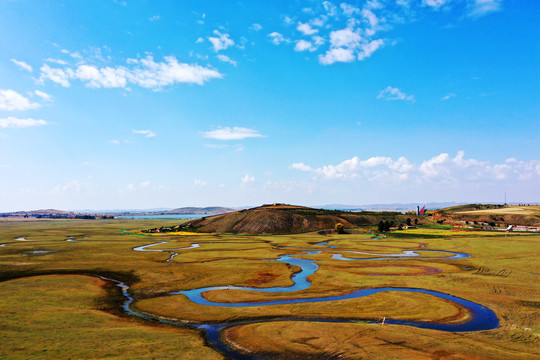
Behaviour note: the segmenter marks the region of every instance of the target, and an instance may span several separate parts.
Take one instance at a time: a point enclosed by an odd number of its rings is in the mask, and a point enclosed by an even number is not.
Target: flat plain
[[[364,229],[356,229],[353,234],[247,235],[140,235],[132,230],[177,225],[179,220],[56,220],[0,222],[0,357],[8,359],[48,358],[211,359],[215,358],[324,359],[540,359],[538,348],[540,331],[539,235],[486,232],[461,232],[427,229],[395,231],[384,238],[375,238]],[[472,331],[447,331],[425,328],[413,324],[467,324],[474,315],[456,302],[426,293],[388,290],[361,297],[339,298],[357,290],[380,288],[425,289],[471,301],[493,311],[499,321],[495,329]],[[207,287],[219,287],[201,294],[210,304],[199,304],[178,292]],[[291,257],[314,267],[303,287],[295,290],[305,269],[284,260]],[[132,300],[127,313],[123,307],[126,297],[113,280],[123,282]],[[218,345],[209,337],[209,326],[218,331]],[[393,320],[410,321],[411,325],[392,324]],[[258,291],[269,288],[280,288],[271,292]],[[455,257],[456,252],[471,257]]]

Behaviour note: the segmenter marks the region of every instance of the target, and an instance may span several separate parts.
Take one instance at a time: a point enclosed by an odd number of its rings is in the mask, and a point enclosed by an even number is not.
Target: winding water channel
[[[301,271],[292,275],[291,279],[294,284],[288,287],[274,287],[264,288],[242,287],[226,285],[222,286],[206,287],[169,293],[169,295],[183,294],[194,303],[206,306],[231,307],[235,308],[336,301],[370,296],[378,293],[391,291],[426,294],[446,300],[459,305],[469,312],[470,316],[466,321],[458,323],[443,323],[400,320],[387,318],[384,323],[453,332],[477,331],[494,329],[499,326],[499,321],[494,312],[488,308],[476,303],[451,295],[427,289],[395,287],[386,287],[362,289],[356,289],[347,294],[323,297],[282,299],[278,300],[230,303],[214,302],[203,297],[203,293],[211,291],[230,289],[252,291],[268,293],[286,293],[307,290],[311,285],[308,277],[316,272],[319,268],[315,260],[303,259],[294,256],[319,254],[320,250],[313,251],[305,250],[295,254],[280,255],[278,259],[268,259],[262,261],[276,261],[300,267]],[[235,359],[259,359],[257,356],[243,353],[231,348],[222,339],[220,335],[224,329],[234,326],[273,321],[303,321],[345,323],[356,323],[359,319],[328,319],[308,318],[294,319],[281,317],[267,318],[217,324],[204,323],[194,324],[189,324],[179,321],[166,320],[147,314],[143,314],[131,309],[133,299],[129,293],[129,288],[126,284],[116,280],[103,278],[115,283],[122,289],[125,300],[123,307],[124,311],[135,316],[164,323],[196,328],[204,331],[207,343],[214,348],[229,357]],[[371,261],[393,259],[459,259],[471,256],[463,253],[447,251],[422,249],[413,251],[403,251],[397,254],[378,254],[354,251],[342,251],[344,252],[377,257],[365,257],[359,258],[345,257],[340,254],[333,254],[332,258],[339,261]],[[151,247],[167,243],[167,240],[155,243],[134,248],[135,251],[156,251],[170,253],[169,261],[180,254],[176,251],[199,248],[200,244],[193,243],[190,247],[171,249],[156,249]],[[321,242],[312,245],[324,246],[332,252],[338,248],[325,242]],[[436,256],[424,257],[419,254],[428,252],[438,253],[443,256]]]

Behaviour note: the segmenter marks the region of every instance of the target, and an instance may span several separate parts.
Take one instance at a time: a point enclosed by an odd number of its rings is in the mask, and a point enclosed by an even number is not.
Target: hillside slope
[[[224,233],[265,234],[283,234],[309,232],[324,229],[333,229],[337,223],[341,223],[346,227],[365,225],[373,225],[382,219],[381,214],[365,213],[358,213],[307,208],[307,207],[277,204],[279,205],[267,205],[256,208],[194,220],[188,223],[189,226],[194,227],[201,232]],[[406,216],[396,213],[382,213],[386,221],[405,222]]]

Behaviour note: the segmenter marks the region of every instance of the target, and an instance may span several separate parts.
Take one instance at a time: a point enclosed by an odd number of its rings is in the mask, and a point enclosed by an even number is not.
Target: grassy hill
[[[457,220],[474,222],[495,222],[500,224],[513,225],[540,226],[540,205],[509,205],[509,206],[489,204],[470,204],[446,208],[438,210],[437,213],[443,216],[450,217]]]
[[[375,225],[381,220],[388,220],[397,223],[405,223],[406,218],[411,216],[406,216],[396,212],[362,212],[358,213],[345,211],[317,209],[291,205],[276,204],[274,205],[264,205],[260,207],[190,221],[187,226],[194,228],[201,232],[224,233],[265,234],[284,234],[308,232],[334,228],[337,223],[341,223],[346,227]]]

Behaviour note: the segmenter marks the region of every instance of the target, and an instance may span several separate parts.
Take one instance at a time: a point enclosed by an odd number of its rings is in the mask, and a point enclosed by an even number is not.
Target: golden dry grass
[[[455,305],[429,295],[388,292],[365,298],[333,302],[244,308],[229,308],[202,306],[191,303],[183,295],[165,296],[168,292],[211,286],[233,285],[257,287],[292,286],[290,276],[299,269],[280,262],[261,260],[276,259],[283,254],[299,254],[302,249],[319,250],[320,254],[296,256],[317,261],[319,270],[309,278],[312,287],[302,292],[273,294],[232,290],[207,293],[207,298],[222,301],[246,301],[339,295],[361,288],[391,286],[430,289],[450,294],[476,302],[493,309],[499,318],[501,327],[491,331],[457,334],[399,326],[382,326],[362,324],[325,324],[306,322],[272,322],[235,327],[225,333],[236,345],[252,352],[286,356],[288,352],[311,356],[344,352],[345,358],[413,359],[421,358],[462,359],[487,358],[525,359],[540,358],[538,347],[540,332],[540,287],[537,260],[540,255],[540,235],[508,235],[490,236],[473,232],[458,236],[436,229],[438,237],[373,239],[367,234],[321,236],[316,234],[273,236],[212,235],[170,235],[154,240],[150,237],[121,233],[122,229],[137,229],[176,225],[177,220],[132,220],[2,222],[0,228],[0,254],[0,289],[2,296],[0,303],[0,358],[38,358],[46,345],[46,335],[53,339],[50,349],[55,358],[98,358],[106,356],[101,347],[123,352],[132,343],[162,349],[163,358],[192,354],[193,358],[208,358],[213,353],[196,333],[171,327],[149,327],[142,322],[118,318],[96,305],[105,295],[99,280],[83,276],[36,276],[13,280],[8,278],[58,273],[71,274],[91,273],[108,275],[129,282],[136,301],[135,307],[149,313],[190,321],[229,321],[241,318],[264,318],[270,316],[371,319],[381,320],[384,316],[403,319],[441,320],[464,316]],[[331,254],[355,257],[349,251],[389,254],[418,249],[457,251],[471,254],[470,258],[445,260],[435,258],[442,253],[433,252],[428,259],[397,259],[377,261],[336,261]],[[202,244],[198,249],[179,250],[179,255],[169,262],[170,252],[135,252],[132,248],[159,241],[169,241],[151,249],[171,249],[188,247],[193,243]],[[160,353],[128,353],[125,358],[152,358]],[[89,324],[103,330],[104,334],[121,334],[97,338]],[[323,241],[339,248],[335,249],[313,244]],[[28,309],[44,309],[43,313],[31,314]],[[94,341],[76,340],[86,334]],[[426,268],[439,269],[439,273],[426,272]],[[16,241],[20,236],[33,241]]]
[[[2,327],[0,334],[0,359],[95,359],[112,358],[135,359],[176,359],[180,353],[183,359],[222,359],[220,355],[208,348],[204,347],[198,332],[194,330],[144,325],[131,319],[121,318],[100,310],[99,300],[105,296],[104,281],[98,278],[76,275],[50,275],[11,280],[0,283],[0,323]]]
[[[465,211],[461,211],[455,213],[457,214],[482,215],[488,214],[501,215],[540,215],[540,205],[532,205],[528,206],[510,206],[502,208],[490,209],[481,210]]]

